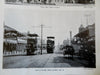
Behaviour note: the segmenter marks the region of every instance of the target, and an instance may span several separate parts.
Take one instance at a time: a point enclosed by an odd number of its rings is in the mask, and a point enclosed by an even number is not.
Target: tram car
[[[68,58],[69,56],[73,58],[74,53],[75,51],[72,45],[66,45],[63,49],[63,53],[64,57],[66,55],[68,55]]]
[[[28,34],[27,40],[27,44],[26,49],[27,47],[26,51],[27,49],[27,55],[33,55],[34,53],[37,49],[37,36],[39,35],[35,34]]]
[[[54,42],[55,44],[54,39],[56,37],[50,37],[52,36],[48,37],[47,38],[47,53],[53,53],[54,51]]]

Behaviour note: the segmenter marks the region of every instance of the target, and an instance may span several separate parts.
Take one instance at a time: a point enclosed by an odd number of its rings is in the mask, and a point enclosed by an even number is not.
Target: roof
[[[86,28],[82,31],[75,35],[75,37],[79,37],[83,38],[89,36],[90,38],[90,29],[95,29],[95,24],[90,25],[86,26]]]
[[[9,33],[11,36],[13,34],[19,37],[24,36],[25,36],[25,34],[20,32],[19,32],[13,28],[10,27],[6,25],[4,25],[4,32],[5,36],[8,36]],[[10,34],[10,33],[11,33],[12,34]]]
[[[87,29],[75,35],[75,37],[79,37],[83,38],[88,36],[89,34],[89,30]]]
[[[10,27],[6,25],[4,25],[4,31],[5,33],[12,32],[17,33],[17,29],[16,31],[15,29]]]
[[[38,37],[38,35],[36,34],[28,34],[28,36],[33,37]]]

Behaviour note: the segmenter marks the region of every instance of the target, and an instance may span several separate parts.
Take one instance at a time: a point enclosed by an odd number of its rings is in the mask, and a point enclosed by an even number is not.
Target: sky
[[[95,14],[94,10],[85,11],[84,9],[84,11],[80,10],[41,10],[27,9],[15,8],[17,9],[13,8],[6,8],[5,10],[4,19],[5,25],[9,26],[19,31],[20,32],[26,32],[30,31],[30,33],[36,33],[40,36],[41,35],[41,31],[40,26],[41,24],[44,25],[43,28],[43,37],[45,40],[47,36],[54,36],[55,38],[55,40],[56,44],[64,42],[62,41],[64,40],[68,40],[66,39],[70,38],[70,33],[68,32],[72,31],[72,36],[73,36],[78,33],[78,29],[82,23],[85,28],[87,25],[87,20],[88,18],[88,24],[90,25],[94,23],[95,23]],[[86,15],[90,15],[87,17],[86,16]]]

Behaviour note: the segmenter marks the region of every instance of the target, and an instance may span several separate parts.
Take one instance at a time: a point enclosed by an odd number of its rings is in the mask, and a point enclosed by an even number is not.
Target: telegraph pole
[[[42,54],[42,47],[43,35],[43,25],[39,25],[41,26],[41,56]]]
[[[42,50],[43,44],[42,40],[43,42],[43,31],[44,25],[41,24],[40,26],[32,26],[35,27],[40,27],[41,29],[41,56],[42,54]],[[47,28],[51,28],[49,27],[44,27]]]
[[[70,31],[70,44],[71,46],[72,36],[72,31]]]

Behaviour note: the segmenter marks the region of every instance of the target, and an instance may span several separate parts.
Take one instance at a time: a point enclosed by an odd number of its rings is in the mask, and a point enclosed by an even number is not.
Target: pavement
[[[54,53],[48,54],[47,54],[45,50],[44,52],[41,56],[40,54],[38,55],[33,55],[27,56],[25,55],[21,56],[17,56],[3,57],[3,67],[4,69],[15,68],[61,68],[76,67],[86,67],[84,66],[88,63],[86,61],[80,60],[75,56],[74,56],[73,60],[72,58],[68,58],[67,55],[65,56],[64,57],[61,51],[55,51]],[[86,64],[81,63],[83,62]]]

